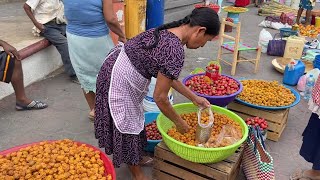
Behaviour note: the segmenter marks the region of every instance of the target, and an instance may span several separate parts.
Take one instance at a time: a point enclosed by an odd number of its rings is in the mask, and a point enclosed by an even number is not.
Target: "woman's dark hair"
[[[216,36],[219,34],[220,28],[220,22],[218,14],[212,9],[207,7],[203,7],[201,8],[197,8],[193,10],[191,14],[180,20],[171,22],[172,23],[165,24],[160,26],[154,30],[154,34],[155,40],[153,44],[143,47],[143,48],[147,49],[151,49],[156,47],[159,41],[159,34],[161,30],[163,30],[178,27],[185,24],[189,24],[191,27],[196,26],[206,27],[206,32],[204,33],[211,35]]]

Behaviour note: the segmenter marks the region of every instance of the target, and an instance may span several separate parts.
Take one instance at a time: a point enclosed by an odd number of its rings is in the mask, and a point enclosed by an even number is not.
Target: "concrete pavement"
[[[15,104],[15,99],[14,95],[8,96],[0,101],[0,151],[21,144],[44,140],[68,138],[91,144],[97,146],[97,142],[94,137],[93,123],[88,120],[87,116],[89,111],[81,90],[77,84],[71,83],[65,74],[60,70],[43,80],[26,87],[27,93],[31,98],[43,100],[49,104],[49,108],[39,111],[18,112],[14,110]],[[283,180],[288,179],[290,174],[297,168],[307,169],[312,167],[299,156],[299,151],[302,141],[301,135],[308,121],[310,114],[307,110],[307,106],[306,102],[302,100],[298,105],[290,110],[288,123],[279,142],[268,141],[267,144],[269,152],[273,156],[276,174],[276,179]],[[195,67],[205,67],[208,61],[217,57],[218,42],[212,42],[197,50],[186,50],[186,59],[184,69],[180,77],[182,78],[189,74]],[[272,57],[262,54],[260,68],[258,74],[253,74],[253,65],[244,63],[240,63],[237,69],[236,77],[244,77],[271,80],[282,80],[282,75],[273,69],[271,63]],[[249,12],[241,15],[242,28],[241,37],[244,42],[253,45],[257,44],[259,33],[262,28],[257,26],[264,18],[256,15],[257,8],[250,8]],[[117,169],[117,178],[121,180],[131,179],[126,166]],[[187,100],[180,95],[174,92],[174,103],[186,102]],[[231,67],[223,65],[223,73],[230,74]],[[150,175],[152,168],[143,168]],[[268,29],[273,35],[276,31]],[[226,17],[225,12],[220,15]],[[244,179],[240,175],[238,179]],[[28,72],[28,69],[23,70]]]

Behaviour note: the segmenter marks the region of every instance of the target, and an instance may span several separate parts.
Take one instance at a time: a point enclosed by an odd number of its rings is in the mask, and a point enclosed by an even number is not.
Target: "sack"
[[[291,13],[285,13],[283,12],[280,16],[281,23],[286,24],[286,23],[292,26],[294,24],[295,20],[295,14]]]
[[[258,45],[262,47],[262,53],[266,53],[267,51],[267,49],[269,41],[273,39],[271,34],[269,33],[271,32],[269,32],[263,28],[260,33],[259,36],[259,38]]]
[[[297,85],[297,90],[298,90],[302,92],[304,92],[305,91],[306,81],[307,78],[306,77],[308,76],[304,75],[300,77]]]
[[[15,64],[15,59],[9,55],[4,51],[0,51],[0,81],[7,83],[10,83],[11,81],[11,76],[12,78],[13,71]]]
[[[235,0],[235,7],[245,7],[249,5],[250,4],[250,0]]]
[[[271,156],[265,149],[265,145],[263,139],[260,129],[256,127],[256,128],[249,126],[249,134],[244,146],[243,164],[243,168],[245,176],[246,176],[247,180],[274,180],[275,177],[274,172],[273,158]]]
[[[288,38],[285,47],[285,49],[283,57],[286,58],[301,59],[304,48],[305,42],[305,38],[303,37],[291,36],[289,37]]]
[[[281,39],[277,40],[275,39],[276,35],[280,34],[278,33],[276,34],[275,34],[273,39],[269,41],[267,52],[268,55],[273,56],[278,56],[283,57],[285,48],[286,46],[286,41],[282,39],[282,37],[281,35]]]

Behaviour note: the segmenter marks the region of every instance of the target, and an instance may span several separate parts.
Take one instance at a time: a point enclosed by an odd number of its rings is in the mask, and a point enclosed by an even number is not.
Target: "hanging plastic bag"
[[[271,32],[269,32],[263,28],[260,32],[259,37],[258,45],[262,47],[262,53],[266,53],[267,52],[267,48],[268,46],[269,40],[272,40],[273,38],[271,34],[269,33]]]
[[[214,122],[214,117],[211,108],[206,108],[204,109],[199,109],[198,114],[198,123],[196,131],[196,142],[197,142],[201,145],[202,145],[207,142],[211,134],[212,129]]]
[[[306,77],[308,76],[304,75],[300,77],[297,85],[297,90],[301,91],[302,92],[306,91],[305,90],[306,81]]]

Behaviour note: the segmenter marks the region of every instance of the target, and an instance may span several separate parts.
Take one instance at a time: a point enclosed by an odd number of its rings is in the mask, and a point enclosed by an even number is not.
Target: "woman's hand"
[[[180,122],[176,124],[176,127],[179,132],[183,134],[187,132],[188,132],[189,128],[189,125],[186,123],[187,122],[181,119],[181,121]]]
[[[206,99],[202,97],[198,96],[196,96],[193,101],[192,101],[194,105],[199,106],[197,107],[207,108],[211,106],[210,102]]]

